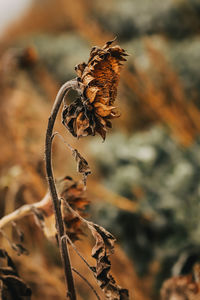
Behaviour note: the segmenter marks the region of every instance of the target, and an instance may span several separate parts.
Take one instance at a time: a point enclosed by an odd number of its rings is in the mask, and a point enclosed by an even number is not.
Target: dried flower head
[[[75,67],[81,87],[81,97],[77,99],[70,105],[64,107],[63,114],[63,123],[74,136],[77,137],[92,135],[94,135],[97,131],[105,140],[107,128],[111,128],[112,126],[110,119],[119,117],[119,113],[117,111],[115,106],[113,106],[117,93],[117,87],[119,82],[121,62],[126,60],[124,57],[128,55],[120,46],[111,46],[114,40],[108,42],[101,48],[97,47],[93,47],[90,54],[90,57],[87,64],[85,63],[80,64]]]

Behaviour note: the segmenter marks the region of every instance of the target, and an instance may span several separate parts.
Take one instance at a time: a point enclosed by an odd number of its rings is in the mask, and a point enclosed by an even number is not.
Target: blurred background
[[[200,68],[199,64],[200,52],[200,0],[95,0],[39,0],[0,0],[0,143],[1,147],[0,164],[0,218],[24,204],[39,201],[45,195],[47,188],[44,165],[44,143],[47,120],[58,89],[65,81],[76,77],[74,66],[88,59],[91,46],[103,46],[107,40],[117,37],[117,43],[130,54],[121,75],[117,103],[122,115],[113,122],[113,129],[109,131],[105,143],[99,136],[83,138],[77,141],[60,123],[60,115],[56,128],[71,145],[79,150],[89,163],[93,174],[89,176],[86,196],[90,204],[87,209],[88,218],[108,229],[117,239],[116,251],[112,258],[112,271],[118,283],[122,286],[129,289],[131,297],[140,300],[160,299],[159,293],[163,282],[170,277],[191,273],[193,266],[200,258],[200,151]],[[24,246],[30,251],[28,256],[23,255],[18,257],[10,247],[7,239],[1,236],[1,248],[7,249],[17,266],[19,274],[29,285],[33,291],[32,299],[64,299],[65,287],[56,244],[47,240],[35,224],[32,217],[26,217],[17,223],[25,234]],[[71,153],[58,138],[54,144],[54,171],[57,178],[68,175],[77,180],[82,179],[76,172],[76,165],[71,157]],[[94,299],[93,294],[80,278],[76,278],[76,285],[80,299]],[[91,250],[83,235],[77,243],[77,247],[88,257]],[[72,251],[72,263],[86,275],[87,271]],[[9,226],[4,230],[11,239],[17,238]],[[74,94],[68,96],[69,104],[74,98]]]

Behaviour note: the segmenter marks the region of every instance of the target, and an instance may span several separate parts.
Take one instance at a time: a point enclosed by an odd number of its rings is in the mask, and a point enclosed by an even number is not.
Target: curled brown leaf
[[[83,182],[86,187],[86,184],[87,176],[91,174],[91,170],[88,164],[88,163],[84,157],[79,153],[77,149],[75,149],[72,151],[74,158],[75,156],[75,159],[77,163],[77,171],[82,174],[83,174]]]
[[[72,154],[75,159],[77,163],[77,172],[82,174],[83,176],[83,182],[86,189],[86,183],[88,175],[92,174],[91,173],[91,170],[88,163],[84,157],[80,154],[78,150],[74,148],[64,140],[64,139],[60,134],[56,132],[53,136],[53,137],[58,136],[64,143],[72,152]]]
[[[62,199],[61,204],[63,219],[65,227],[65,232],[73,242],[79,239],[81,235],[84,235],[84,232],[82,231],[80,219],[71,211],[70,211],[66,205],[68,202],[70,206],[82,215],[84,215],[85,209],[89,202],[86,198],[84,194],[84,187],[82,183],[74,181],[69,175],[56,181],[57,185],[59,197]],[[34,215],[37,224],[44,232],[47,237],[50,238],[54,237],[56,233],[54,211],[53,213],[53,208],[50,196],[49,195],[48,201],[45,202],[44,206],[37,208],[32,208],[31,210]]]
[[[70,177],[66,177],[63,181],[63,186],[62,191],[60,194],[62,198],[65,201],[62,201],[62,210],[66,233],[72,241],[75,241],[79,239],[81,235],[85,235],[82,229],[82,223],[76,214],[75,214],[70,210],[69,209],[67,205],[64,205],[67,203],[75,210],[81,214],[82,216],[85,215],[85,209],[89,202],[86,198],[84,194],[84,186],[80,182],[76,182],[71,179]]]
[[[96,267],[93,267],[92,269],[97,279],[99,285],[103,291],[105,295],[107,300],[129,300],[128,290],[120,287],[116,282],[112,275],[110,273],[111,265],[109,257],[114,251],[114,246],[115,240],[114,236],[101,226],[98,225],[91,222],[87,222],[89,228],[92,234],[95,239],[96,243],[92,250],[92,257],[96,259]]]
[[[15,266],[12,260],[6,251],[2,249],[0,249],[0,296],[2,300],[15,300],[19,299],[30,300],[31,298],[31,290],[21,278],[20,278]]]
[[[110,273],[111,265],[109,258],[110,255],[114,253],[114,249],[115,237],[103,227],[96,224],[90,221],[88,221],[80,215],[78,211],[74,210],[69,204],[70,203],[66,202],[66,206],[71,213],[75,216],[81,221],[87,225],[93,236],[95,240],[95,245],[92,250],[92,256],[96,261],[96,266],[94,267],[90,266],[80,254],[77,250],[76,251],[86,264],[93,273],[94,276],[97,280],[97,282],[100,287],[108,300],[129,300],[129,294],[127,289],[125,289],[118,285],[113,277]],[[75,244],[74,246],[71,240],[70,242],[75,250],[76,249]]]
[[[161,289],[161,300],[168,300],[172,299],[183,300],[187,299],[188,300],[200,300],[200,264],[196,263],[193,268],[193,272],[190,274],[180,276],[172,277],[164,282]]]

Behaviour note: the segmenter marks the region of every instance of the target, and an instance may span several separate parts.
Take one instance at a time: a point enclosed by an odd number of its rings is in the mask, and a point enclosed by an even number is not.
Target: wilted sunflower
[[[80,64],[75,67],[81,87],[81,96],[68,106],[64,106],[62,117],[63,117],[63,123],[73,135],[78,138],[83,136],[94,135],[97,131],[105,140],[107,128],[111,128],[112,126],[110,119],[119,117],[119,113],[117,111],[115,106],[113,106],[117,93],[117,87],[119,82],[121,62],[127,60],[123,57],[128,55],[125,50],[118,46],[119,45],[110,47],[114,40],[108,42],[101,48],[97,47],[93,47],[90,53],[90,57],[87,64],[85,63]]]

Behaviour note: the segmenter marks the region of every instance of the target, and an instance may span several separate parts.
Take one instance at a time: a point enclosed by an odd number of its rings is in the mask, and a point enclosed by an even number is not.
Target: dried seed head
[[[81,86],[82,95],[70,105],[64,107],[63,114],[63,123],[74,136],[77,137],[93,135],[97,132],[105,139],[107,129],[112,127],[110,120],[111,119],[119,117],[119,114],[113,105],[117,95],[117,90],[120,74],[121,62],[126,60],[124,57],[128,55],[120,46],[110,46],[115,40],[107,42],[102,48],[97,47],[93,47],[90,54],[90,57],[87,64],[85,63],[80,64],[75,67]]]

